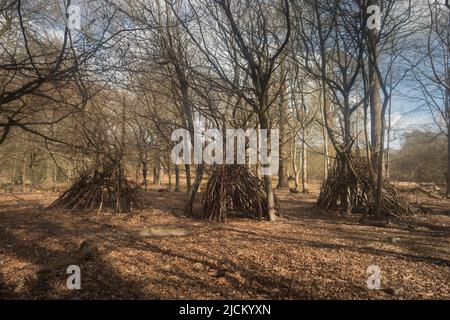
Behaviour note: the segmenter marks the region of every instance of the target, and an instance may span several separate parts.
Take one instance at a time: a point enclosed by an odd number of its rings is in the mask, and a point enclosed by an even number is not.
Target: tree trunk
[[[279,164],[278,177],[278,183],[277,188],[289,188],[288,173],[287,162],[288,164],[288,156],[286,150],[286,124],[285,115],[288,109],[287,90],[286,80],[284,78],[281,91],[279,99],[280,99],[278,114],[278,124],[280,136]],[[283,63],[281,66],[281,75],[285,74],[284,73]]]
[[[169,191],[173,190],[172,189],[172,175],[170,163],[168,165],[167,175],[168,173],[168,183]]]
[[[53,174],[54,190],[54,192],[57,192],[58,173],[58,167],[55,162],[54,164],[53,162],[53,170],[54,168]]]
[[[148,184],[148,166],[147,161],[143,161],[142,164],[142,175],[144,187],[145,190],[147,190]]]
[[[185,164],[185,171],[186,181],[187,191],[188,193],[191,188],[192,187],[191,178],[190,166],[189,164]]]
[[[11,176],[11,184],[14,185],[16,184],[16,173],[17,161],[14,157],[13,166],[13,168]]]
[[[153,184],[159,184],[159,170],[158,165],[159,167],[159,163],[156,159],[153,163]]]
[[[385,168],[385,175],[387,179],[389,179],[390,173],[390,149],[391,129],[391,98],[389,104],[388,116],[388,120],[387,137],[387,145],[385,153],[386,153]]]
[[[292,166],[294,174],[295,180],[295,189],[297,192],[299,185],[299,170],[297,162],[297,147],[296,140],[294,137],[292,147]]]
[[[270,221],[274,221],[276,220],[276,216],[274,206],[275,206],[274,199],[274,195],[272,183],[272,175],[265,175],[263,180],[264,182],[265,190],[267,195],[266,204],[267,202],[268,211],[267,215],[268,215]]]
[[[197,166],[195,178],[191,188],[188,191],[188,202],[186,206],[185,213],[189,216],[193,216],[193,207],[195,200],[196,195],[202,181],[204,170],[204,164],[198,164]]]
[[[29,193],[32,193],[33,191],[34,186],[36,183],[36,177],[35,166],[34,162],[35,161],[31,162],[29,170],[30,174],[30,178]]]
[[[24,192],[25,192],[26,175],[27,167],[27,159],[26,152],[23,159],[22,172],[21,189],[22,194]]]
[[[345,188],[345,200],[344,198],[345,204],[345,210],[343,213],[348,216],[350,216],[352,213],[353,208],[352,201],[352,192],[351,187],[347,184]],[[343,162],[345,172],[345,176],[348,176],[350,171],[349,166],[349,160],[346,155],[345,158]]]
[[[446,80],[447,85],[445,99],[445,104],[447,119],[447,169],[446,190],[446,197],[450,199],[450,65],[448,64],[450,57],[450,15],[449,13],[447,28],[447,82]],[[450,8],[450,4],[446,0],[446,5],[449,10]]]
[[[382,112],[380,90],[381,90],[379,78],[374,66],[371,63],[369,66],[369,100],[370,104],[371,126],[371,154],[373,169],[374,172],[377,172],[379,154],[381,139],[381,114]],[[376,50],[376,44],[378,35],[378,31],[374,29],[369,30],[369,39],[371,46],[372,50]]]
[[[447,169],[446,190],[446,197],[450,199],[450,65],[447,64],[447,85],[445,99],[445,104],[447,119]],[[447,34],[447,61],[449,60],[450,54],[450,25],[448,25]],[[448,19],[448,24],[450,24],[450,15]],[[450,8],[450,4],[447,4],[447,7]]]
[[[376,218],[381,218],[381,211],[380,213],[381,203],[382,188],[383,180],[383,168],[384,146],[384,138],[385,124],[384,117],[382,117],[381,128],[381,134],[382,132],[380,147],[379,151],[379,155],[377,171],[377,180],[376,193],[375,214]]]
[[[371,125],[371,145],[372,161],[374,168],[378,168],[378,162],[379,154],[381,139],[381,111],[380,82],[377,74],[373,67],[369,67],[371,84],[370,91],[370,103]],[[376,172],[378,170],[373,170]]]
[[[347,94],[344,98],[345,111],[344,112],[344,146],[343,150],[344,166],[345,177],[350,177],[350,163],[351,151],[350,147],[352,143],[351,124],[351,117],[349,97]],[[345,215],[351,215],[353,207],[352,202],[352,190],[348,182],[345,188]]]
[[[178,164],[175,164],[175,192],[179,192],[180,190],[180,173]]]
[[[320,102],[321,108],[322,124],[323,124],[322,128],[323,146],[323,171],[324,175],[323,177],[323,181],[326,181],[328,177],[329,163],[329,157],[328,138],[327,131],[325,123],[326,123],[325,118],[324,105],[322,102],[323,99],[321,99],[321,104]],[[326,99],[325,92],[321,93],[324,94],[324,99]]]
[[[275,203],[274,198],[274,193],[272,183],[272,175],[270,171],[270,164],[268,165],[263,165],[264,167],[269,169],[270,174],[264,175],[263,179],[266,196],[266,200],[267,210],[266,214],[270,221],[276,221]],[[265,111],[262,111],[259,115],[260,128],[269,130],[269,124],[268,117]],[[264,110],[264,107],[260,110]],[[262,106],[265,106],[263,103]]]
[[[446,197],[450,199],[450,89],[447,88],[446,93],[447,91],[446,98],[446,104],[447,122],[448,120],[447,127],[447,169],[446,190]],[[450,67],[448,70],[448,79],[447,83],[450,87]],[[450,48],[449,50],[449,55],[450,53]]]
[[[449,198],[450,198],[450,124],[448,127],[447,141],[448,139],[447,148],[447,172],[446,191],[446,197]],[[447,112],[450,118],[450,107]]]
[[[279,178],[277,188],[288,188],[289,186],[288,176],[287,167],[285,161],[285,160],[282,155],[279,160]],[[282,150],[281,153],[283,152]]]
[[[184,117],[189,131],[191,136],[191,145],[195,147],[195,132],[193,115],[191,107],[189,89],[188,82],[186,78],[185,72],[181,65],[177,64],[176,63],[175,67],[178,79],[180,86],[182,98],[182,108]],[[194,187],[191,182],[190,168],[190,164],[185,164],[186,176],[187,189],[189,196],[193,187]]]
[[[161,186],[164,184],[164,170],[161,164],[159,164],[158,177],[158,185]]]
[[[307,192],[308,194],[307,177],[307,156],[306,145],[304,139],[304,135],[303,135],[301,152],[302,172],[301,178],[302,186],[302,193],[306,194]]]

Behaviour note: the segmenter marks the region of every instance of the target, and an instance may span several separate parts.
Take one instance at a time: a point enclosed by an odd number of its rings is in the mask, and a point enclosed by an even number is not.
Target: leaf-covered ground
[[[197,221],[181,216],[184,194],[150,191],[147,196],[149,208],[126,215],[102,213],[98,215],[51,211],[43,209],[57,196],[51,193],[0,195],[0,299],[26,298],[31,299],[53,298],[204,299],[450,299],[450,204],[449,200],[421,199],[423,205],[433,210],[428,214],[382,227],[359,224],[358,217],[345,218],[319,213],[314,206],[314,193],[308,196],[278,192],[284,206],[285,220],[274,222],[259,222],[241,219],[222,224]],[[91,239],[98,247],[100,256],[79,263],[81,270],[81,290],[68,290],[66,286],[66,266],[82,242]],[[381,268],[382,290],[369,290],[366,283],[368,276],[365,271],[373,264]],[[57,266],[38,286],[34,280],[38,270],[52,265]],[[168,236],[164,236],[165,225],[170,231]]]

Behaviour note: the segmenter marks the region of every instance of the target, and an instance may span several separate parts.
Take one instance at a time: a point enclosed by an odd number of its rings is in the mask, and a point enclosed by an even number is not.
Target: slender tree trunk
[[[26,175],[27,167],[27,155],[25,151],[25,154],[23,158],[22,171],[22,177],[21,186],[22,192],[25,192]]]
[[[447,125],[447,169],[446,190],[446,197],[450,199],[450,89],[447,88],[446,93],[446,99],[445,103],[446,103]],[[448,80],[447,82],[450,87],[450,66],[448,69],[448,77],[447,75]],[[449,50],[449,56],[450,54],[450,48]]]
[[[158,184],[159,180],[158,173],[159,175],[158,163],[159,165],[158,161],[154,160],[153,163],[153,184]]]
[[[377,74],[373,67],[370,67],[369,70],[371,85],[370,90],[370,102],[371,124],[371,144],[372,162],[374,166],[375,172],[377,172],[379,154],[381,139],[381,111],[380,82]]]
[[[352,196],[351,189],[349,185],[347,185],[346,188],[346,200],[345,198],[346,204],[346,208],[345,214],[348,216],[352,214]],[[348,168],[349,165],[348,160],[345,164],[346,165],[346,169],[347,173],[349,171]]]
[[[392,98],[390,98],[388,110],[388,118],[387,137],[387,145],[385,153],[386,153],[385,170],[385,175],[387,179],[389,179],[390,173],[390,149],[391,129],[391,124],[392,126],[391,120],[392,102]],[[391,85],[392,83],[392,75],[391,77]]]
[[[447,84],[445,100],[445,104],[447,120],[447,162],[446,197],[450,199],[450,14],[449,12],[447,27],[447,59],[446,63],[447,71]],[[446,1],[446,5],[448,9],[450,9],[450,5],[449,1]]]
[[[371,151],[372,169],[375,173],[376,180],[375,199],[375,216],[380,219],[380,212],[383,177],[383,168],[385,132],[385,123],[386,101],[384,101],[382,106],[380,93],[381,89],[380,80],[376,68],[378,61],[377,43],[378,41],[378,31],[374,29],[369,31],[369,47],[372,51],[368,53],[372,56],[372,60],[369,64],[369,79],[371,123]]]
[[[382,186],[383,182],[383,169],[384,147],[384,139],[385,125],[384,116],[382,117],[381,130],[382,133],[380,147],[379,151],[379,155],[377,171],[377,179],[376,194],[375,215],[377,218],[381,218],[381,211],[380,213],[381,207]]]
[[[445,99],[445,104],[447,119],[447,168],[446,191],[446,197],[450,199],[450,12],[449,14],[448,20],[447,39],[447,85]],[[446,1],[446,5],[450,10],[450,4]]]
[[[302,172],[301,180],[302,184],[302,193],[306,194],[307,192],[308,194],[307,175],[307,154],[305,141],[304,128],[303,130],[303,135],[301,152]]]
[[[192,216],[193,216],[193,207],[195,200],[196,195],[202,181],[204,170],[204,164],[198,164],[196,170],[196,175],[193,183],[191,189],[189,189],[188,194],[188,202],[185,211],[187,215]]]
[[[329,163],[329,159],[328,136],[326,126],[324,107],[323,99],[326,99],[326,95],[325,92],[321,92],[324,96],[321,100],[320,104],[321,108],[322,126],[323,149],[323,181],[326,181],[328,177]]]
[[[14,185],[16,184],[16,173],[17,165],[17,161],[18,160],[14,159],[13,164],[13,168],[11,176],[11,184]]]
[[[167,175],[168,173],[168,183],[169,191],[173,190],[172,189],[172,175],[170,163],[168,165]]]
[[[53,178],[54,192],[57,192],[58,190],[57,186],[58,178],[58,167],[54,161],[53,164]]]
[[[29,169],[30,174],[30,178],[29,193],[32,193],[33,191],[34,186],[36,182],[36,177],[35,166],[33,158],[29,168],[30,170]]]
[[[279,112],[278,117],[278,124],[280,136],[279,165],[278,180],[279,178],[277,188],[289,188],[288,173],[287,162],[288,164],[288,156],[286,150],[286,124],[285,115],[287,111],[288,107],[287,92],[287,87],[286,80],[283,80],[282,88],[280,94]],[[284,73],[283,63],[281,69],[281,75],[285,74]]]
[[[369,100],[370,104],[371,126],[371,154],[373,170],[374,172],[378,172],[378,165],[380,145],[382,137],[381,126],[382,128],[382,121],[381,117],[382,111],[380,91],[381,91],[380,80],[373,64],[371,64],[376,62],[372,62],[369,66]],[[371,29],[373,30],[369,30],[368,39],[370,43],[370,47],[372,50],[376,50],[377,46],[378,31],[375,29]],[[376,59],[376,53],[373,53],[374,59]]]
[[[143,161],[142,164],[142,175],[144,187],[145,190],[147,190],[148,186],[148,166],[147,161]]]
[[[254,167],[255,171],[255,175],[258,179],[262,178],[260,176],[260,164],[258,158]],[[260,138],[258,134],[257,135],[257,144],[259,147],[260,143],[259,138]],[[261,128],[259,122],[257,125],[257,130],[260,130]]]
[[[175,164],[175,192],[179,192],[180,190],[180,174],[179,165],[177,164]]]
[[[449,198],[450,198],[450,124],[447,129],[448,129],[447,138],[447,172],[446,191],[446,197]],[[450,109],[449,107],[447,112],[450,118]],[[447,105],[448,107],[448,102]]]
[[[164,184],[164,170],[161,164],[160,163],[158,170],[159,168],[158,173],[158,185],[161,186]]]
[[[189,164],[185,164],[185,172],[186,182],[187,190],[189,191],[191,188],[192,187],[191,178],[190,166]]]
[[[297,192],[299,185],[299,170],[297,162],[297,145],[295,137],[293,140],[292,147],[292,166],[294,174],[295,182],[295,189]]]
[[[274,194],[272,183],[272,175],[268,174],[263,177],[264,184],[266,195],[267,215],[270,221],[275,221],[276,219],[275,207]],[[266,111],[262,111],[259,114],[260,129],[264,129],[269,130],[269,124],[268,117]],[[264,165],[264,167],[270,170],[270,164],[268,165]],[[266,109],[262,106],[261,110]],[[264,106],[267,104],[262,104]]]
[[[191,136],[191,143],[193,147],[195,144],[195,132],[193,115],[191,107],[188,83],[184,70],[181,65],[176,64],[175,67],[178,79],[180,86],[182,97],[182,104],[183,114],[185,118],[186,123]],[[189,195],[192,188],[194,187],[191,182],[190,165],[185,163],[186,176],[187,190]]]
[[[347,94],[344,98],[344,103],[345,107],[344,116],[344,164],[345,176],[349,177],[351,172],[350,167],[351,156],[351,152],[350,147],[352,142],[351,127],[351,118],[349,98]],[[353,207],[352,202],[352,191],[351,186],[347,183],[345,190],[345,215],[351,215]]]

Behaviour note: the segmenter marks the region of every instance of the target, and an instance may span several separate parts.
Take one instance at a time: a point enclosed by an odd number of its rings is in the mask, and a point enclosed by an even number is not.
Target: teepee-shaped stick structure
[[[202,201],[203,207],[202,218],[210,220],[214,220],[226,222],[228,216],[243,216],[258,219],[262,219],[266,218],[267,209],[266,196],[264,189],[263,182],[257,177],[244,165],[217,165],[212,170],[211,174],[204,192]],[[277,199],[275,199],[275,208],[280,216],[281,212]]]
[[[104,207],[113,209],[118,213],[131,212],[139,203],[137,196],[138,187],[134,186],[125,178],[119,165],[109,165],[102,170],[96,169],[82,174],[74,184],[54,201],[48,208],[60,208],[72,210],[87,211],[95,209],[99,212]]]

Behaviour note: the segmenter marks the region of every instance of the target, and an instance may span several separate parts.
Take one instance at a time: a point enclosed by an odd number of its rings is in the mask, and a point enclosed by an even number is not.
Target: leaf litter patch
[[[166,225],[162,226],[158,226],[148,227],[142,229],[137,233],[141,237],[179,237],[191,235],[193,233],[192,230],[184,228],[177,226]]]

